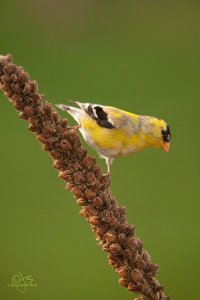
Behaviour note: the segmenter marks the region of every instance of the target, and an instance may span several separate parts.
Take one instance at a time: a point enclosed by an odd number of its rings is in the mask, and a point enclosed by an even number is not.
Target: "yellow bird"
[[[114,107],[106,106],[97,104],[74,102],[79,108],[60,104],[55,105],[63,110],[68,112],[77,122],[80,126],[79,130],[88,144],[100,154],[100,156],[106,160],[107,168],[107,175],[110,175],[110,166],[114,158],[126,156],[133,154],[147,148],[160,148],[169,153],[171,135],[169,127],[165,121],[149,116],[144,116],[135,114],[118,109]]]

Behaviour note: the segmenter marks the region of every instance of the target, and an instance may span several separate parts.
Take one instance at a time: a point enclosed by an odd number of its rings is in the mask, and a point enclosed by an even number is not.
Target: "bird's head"
[[[171,134],[169,126],[165,121],[156,119],[153,119],[152,122],[151,122],[153,126],[152,127],[153,135],[155,139],[156,148],[157,147],[162,149],[166,152],[169,152],[170,150],[170,146]]]
[[[166,125],[164,129],[161,129],[161,147],[165,152],[169,152],[170,150],[171,133],[170,130],[169,125]]]

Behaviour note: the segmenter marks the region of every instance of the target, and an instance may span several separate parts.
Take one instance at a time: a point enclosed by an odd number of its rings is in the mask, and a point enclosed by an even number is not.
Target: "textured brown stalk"
[[[11,55],[0,56],[0,86],[13,105],[19,113],[19,117],[29,122],[29,130],[35,133],[37,138],[42,145],[44,150],[49,152],[54,162],[54,167],[59,170],[59,177],[67,182],[67,187],[72,193],[76,199],[77,204],[83,207],[80,213],[91,225],[91,227],[104,251],[108,252],[108,257],[109,263],[116,271],[120,275],[119,283],[130,291],[142,295],[137,299],[144,300],[165,300],[170,299],[163,293],[163,288],[156,279],[156,275],[158,271],[158,265],[152,263],[150,256],[146,250],[144,250],[142,241],[135,236],[135,226],[127,224],[126,217],[125,208],[118,205],[116,200],[110,193],[108,180],[102,174],[99,167],[95,163],[95,159],[87,155],[86,150],[81,146],[76,127],[68,127],[66,119],[61,118],[51,105],[43,100],[43,97],[39,94],[36,81],[32,81],[27,73],[20,67],[13,64]]]

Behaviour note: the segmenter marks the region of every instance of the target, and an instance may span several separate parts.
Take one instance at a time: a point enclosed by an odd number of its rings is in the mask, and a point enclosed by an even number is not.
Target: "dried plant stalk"
[[[72,193],[76,199],[77,204],[83,207],[80,213],[91,225],[91,227],[104,251],[108,252],[108,256],[109,264],[114,267],[116,271],[120,276],[119,283],[133,293],[140,293],[141,295],[137,300],[168,300],[169,298],[164,293],[163,288],[156,279],[156,275],[158,271],[158,265],[151,262],[150,256],[146,250],[144,250],[142,241],[135,236],[135,226],[127,224],[126,217],[125,208],[118,205],[116,200],[111,194],[109,190],[109,183],[106,178],[101,172],[99,167],[95,163],[95,159],[87,155],[86,150],[81,146],[76,127],[71,127],[67,126],[67,120],[60,117],[51,104],[44,101],[42,95],[38,94],[38,89],[36,81],[32,81],[24,70],[13,63],[11,55],[0,56],[0,86],[13,105],[19,113],[19,117],[29,122],[29,130],[35,133],[44,150],[49,152],[54,162],[54,167],[59,170],[59,177],[63,179],[67,182],[67,187]]]

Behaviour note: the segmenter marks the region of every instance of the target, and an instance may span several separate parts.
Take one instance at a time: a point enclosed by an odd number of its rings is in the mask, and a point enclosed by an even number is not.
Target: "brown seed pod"
[[[82,188],[78,186],[74,186],[71,190],[72,193],[77,197],[78,197],[78,198],[83,196],[83,189]]]
[[[109,252],[110,252],[110,243],[106,242],[105,244],[104,242],[102,247],[104,251]]]
[[[116,228],[117,228],[118,224],[118,219],[113,216],[112,215],[109,219],[109,223],[111,227]]]
[[[95,216],[97,214],[97,210],[91,205],[86,205],[84,209],[85,209],[86,213],[90,216]]]
[[[128,281],[124,278],[120,278],[119,280],[119,284],[124,287],[128,287],[128,283],[129,285]]]
[[[124,256],[126,260],[131,260],[133,256],[133,251],[130,249],[125,249],[123,252],[123,256]]]
[[[34,80],[35,81],[30,81],[29,85],[30,83],[30,89],[31,93],[36,93],[38,89],[38,86],[36,81]],[[23,78],[27,75],[23,73],[22,75],[21,73],[21,78]]]
[[[31,87],[29,83],[25,83],[23,89],[23,93],[25,94],[29,94],[31,91]]]
[[[130,238],[129,236],[126,240],[126,243],[127,247],[131,248],[135,248],[137,246],[138,240],[138,239],[132,236]]]
[[[117,235],[115,231],[114,230],[110,230],[106,232],[105,235],[105,240],[110,243],[112,242],[116,242],[117,240]]]
[[[88,189],[85,191],[85,195],[88,200],[93,200],[96,195],[95,191],[91,190],[92,189]]]
[[[132,275],[132,279],[136,282],[138,282],[142,280],[143,279],[143,275],[139,269],[133,269],[132,272],[131,277]]]
[[[106,229],[104,226],[98,225],[97,227],[96,225],[96,230],[97,234],[102,235],[105,233]]]
[[[62,149],[67,151],[72,149],[72,147],[70,143],[65,139],[60,142],[60,146]]]
[[[20,118],[23,119],[27,120],[28,118],[28,116],[24,113],[26,112],[20,112],[19,115]]]
[[[95,181],[95,176],[93,172],[89,171],[90,172],[86,173],[86,179],[88,183],[91,183]]]
[[[16,74],[12,74],[10,77],[10,79],[12,82],[16,82],[18,79],[17,75]]]
[[[63,155],[60,151],[56,150],[52,149],[54,150],[51,150],[50,155],[51,153],[51,156],[55,159],[60,159],[64,156]]]
[[[73,177],[73,176],[67,173],[65,172],[67,171],[60,171],[59,173],[59,177],[63,179],[68,181],[72,181]]]
[[[126,237],[124,233],[119,233],[118,235],[118,239],[120,242],[124,241]]]
[[[122,251],[122,249],[119,243],[112,243],[110,247],[110,249],[111,253],[116,254],[120,254]]]
[[[87,205],[88,202],[83,198],[78,198],[80,199],[77,199],[76,203],[81,206],[83,206]]]
[[[43,132],[47,134],[51,135],[55,133],[55,129],[50,125],[45,125],[47,126],[44,126]]]
[[[93,202],[93,204],[97,207],[101,207],[103,204],[103,200],[98,196],[96,197],[94,197]]]
[[[87,218],[89,217],[85,210],[83,208],[79,213],[82,217]]]
[[[91,216],[89,220],[91,224],[96,225],[100,224],[100,221],[99,216],[93,216],[92,218]]]
[[[93,167],[95,163],[95,159],[91,157],[87,156],[83,159],[83,165],[87,170],[91,170]]]
[[[44,143],[42,144],[46,143],[47,140],[44,135],[37,135],[38,140],[42,143]]]
[[[30,124],[28,128],[30,131],[34,132],[38,132],[38,129],[40,129],[36,126],[32,124]]]
[[[120,223],[122,224],[119,224],[118,228],[118,232],[121,233],[125,233],[126,231],[126,224],[124,223]]]
[[[118,274],[122,277],[128,277],[130,272],[129,268],[125,265],[121,267],[116,270]]]

